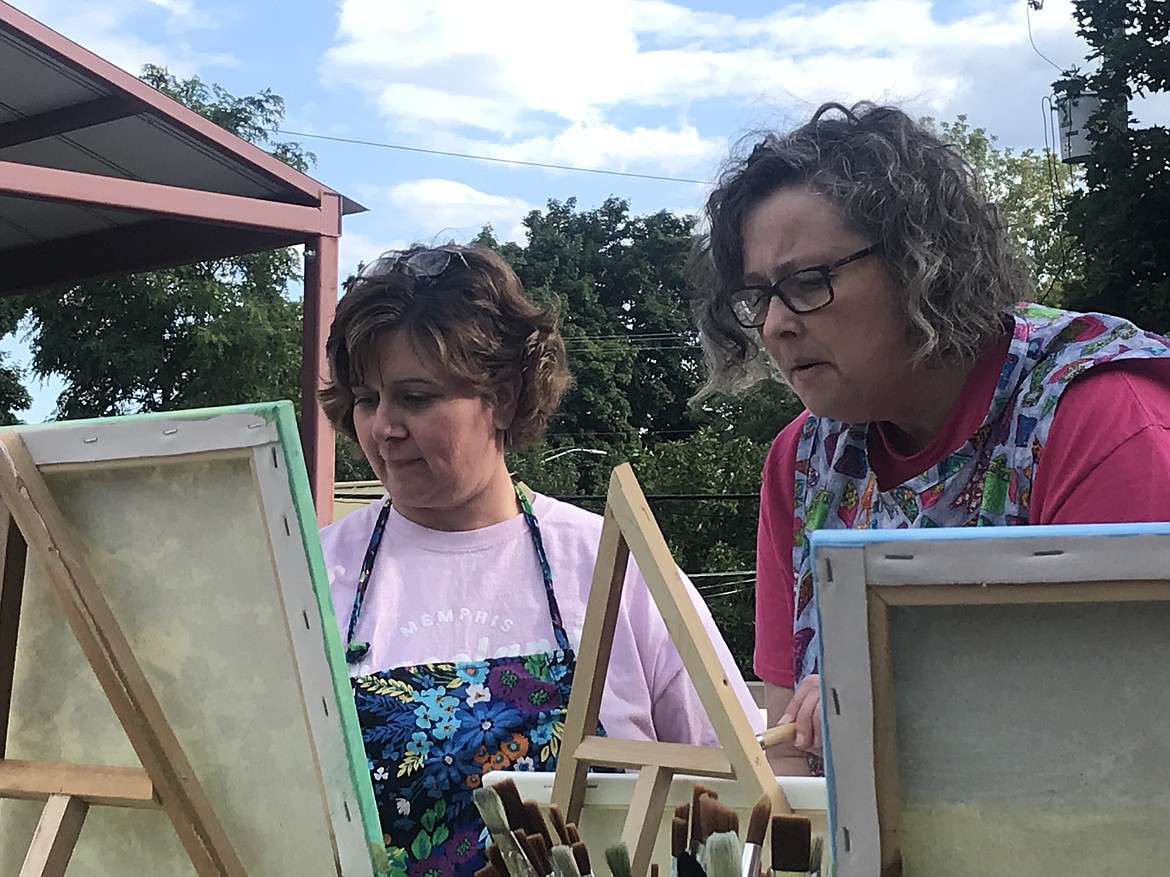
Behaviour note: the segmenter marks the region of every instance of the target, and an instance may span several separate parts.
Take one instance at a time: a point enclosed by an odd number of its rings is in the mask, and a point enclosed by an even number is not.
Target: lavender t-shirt
[[[371,645],[363,660],[349,668],[352,676],[404,665],[547,652],[556,649],[540,568],[524,518],[520,515],[489,527],[467,532],[434,531],[412,523],[391,509],[354,638]],[[624,586],[600,716],[610,736],[718,746],[718,740],[643,579],[631,559]],[[538,494],[532,502],[553,574],[554,589],[571,646],[578,648],[602,523],[600,516]],[[349,621],[358,575],[381,501],[356,511],[320,531],[334,605],[343,638]],[[734,691],[757,734],[764,726],[759,712],[701,597],[683,578]]]

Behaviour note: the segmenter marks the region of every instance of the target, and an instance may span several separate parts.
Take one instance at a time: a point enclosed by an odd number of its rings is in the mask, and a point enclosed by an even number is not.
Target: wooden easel
[[[0,433],[0,550],[3,556],[0,583],[0,797],[47,801],[20,872],[20,877],[59,877],[64,874],[90,806],[97,805],[164,809],[200,877],[245,877],[245,870],[166,719],[162,709],[36,465],[18,432]],[[4,757],[12,699],[18,631],[26,561],[29,550],[42,566],[51,589],[141,763],[141,768],[17,761]]]
[[[621,839],[629,848],[633,877],[646,875],[673,776],[680,774],[727,778],[751,784],[771,800],[775,814],[792,812],[730,684],[630,466],[623,463],[612,472],[599,548],[551,799],[571,822],[580,819],[588,770],[593,765],[639,770]],[[628,560],[632,552],[723,748],[599,737],[595,734]]]

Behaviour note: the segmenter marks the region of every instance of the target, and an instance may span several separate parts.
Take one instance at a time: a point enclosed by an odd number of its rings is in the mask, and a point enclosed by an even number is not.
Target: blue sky
[[[1044,148],[1049,115],[1042,104],[1059,72],[1032,48],[1028,27],[1037,48],[1060,67],[1083,64],[1086,48],[1076,35],[1071,0],[1048,0],[1029,14],[1026,0],[818,0],[809,3],[634,0],[337,0],[333,2],[240,0],[14,0],[19,9],[132,73],[146,63],[162,64],[181,77],[196,75],[241,96],[269,88],[286,99],[286,122],[284,139],[298,140],[318,157],[312,175],[370,208],[346,222],[341,247],[342,275],[384,250],[409,243],[469,239],[487,222],[502,239],[522,240],[521,218],[530,210],[572,196],[586,209],[614,194],[628,199],[634,212],[698,211],[706,192],[704,184],[536,168],[338,142],[325,137],[699,181],[711,179],[731,145],[754,130],[800,123],[820,101],[871,99],[896,102],[917,114],[950,120],[962,112],[1013,148]],[[25,419],[43,421],[53,410],[52,381],[32,388],[37,399]],[[1165,103],[1133,108],[1145,123],[1170,119]],[[3,345],[21,360],[20,340]]]

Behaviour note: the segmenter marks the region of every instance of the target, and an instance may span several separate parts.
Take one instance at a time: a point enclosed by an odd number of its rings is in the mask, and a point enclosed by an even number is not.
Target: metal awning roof
[[[1,1],[0,4],[0,293],[302,243],[314,233],[338,233],[338,216],[365,209],[220,127]],[[341,210],[328,203],[339,197]]]
[[[337,293],[337,246],[342,216],[366,209],[215,124],[0,0],[0,295],[299,244],[306,244],[303,411],[316,411],[313,393],[323,370],[323,344]],[[327,502],[332,492],[332,440],[320,421],[302,430],[311,477]]]

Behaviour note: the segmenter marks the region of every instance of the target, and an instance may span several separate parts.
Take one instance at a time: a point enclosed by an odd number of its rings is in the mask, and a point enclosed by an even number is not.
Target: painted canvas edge
[[[383,848],[383,839],[366,756],[338,625],[332,602],[312,497],[292,404],[284,400],[268,406],[280,437],[298,526],[317,600],[321,619],[322,643],[332,676],[338,714],[341,721],[353,787],[357,796],[360,814],[371,851]],[[371,854],[371,864],[376,874],[383,872],[378,863]]]
[[[880,869],[880,845],[874,777],[873,711],[869,639],[867,619],[867,579],[863,547],[813,544],[813,591],[819,632],[818,661],[821,688],[830,855],[833,875],[877,874]],[[839,657],[839,665],[856,669],[838,679],[826,657],[826,648]],[[848,712],[848,724],[841,724],[833,736],[833,712],[828,705],[841,703],[841,713]],[[841,852],[843,811],[854,842],[847,854]],[[843,794],[837,783],[843,778],[848,784]],[[836,738],[843,755],[837,753],[832,741]],[[839,701],[833,692],[834,688],[840,693]]]

